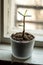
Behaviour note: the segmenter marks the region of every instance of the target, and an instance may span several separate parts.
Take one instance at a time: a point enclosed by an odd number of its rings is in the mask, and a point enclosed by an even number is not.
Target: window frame
[[[30,5],[29,6],[27,5],[22,5],[16,4],[16,19],[17,17],[17,8],[27,8],[34,9],[38,10],[43,9],[43,6],[39,6],[33,5],[34,6]],[[31,21],[28,23],[37,23],[42,24],[43,22],[41,21],[42,22],[38,21],[37,22],[35,21]],[[19,22],[17,19],[15,20]],[[28,22],[27,20],[26,22]],[[21,21],[21,20],[20,19],[20,21]]]
[[[9,39],[10,41],[9,34],[8,37],[4,37],[3,32],[4,34],[4,22],[1,17],[1,23],[2,21],[1,26],[2,25],[1,28],[2,26],[1,30],[2,34],[0,35],[2,35],[1,42],[5,42],[10,43]],[[35,41],[35,46],[41,46],[42,48],[43,44],[43,41]],[[5,17],[4,16],[4,12],[3,11],[4,9],[1,3],[2,9],[1,8],[2,12],[1,13],[2,17]],[[17,3],[16,6],[17,8]],[[2,14],[3,12],[3,16]],[[16,18],[16,14],[15,17]],[[16,19],[14,20],[16,21]],[[3,4],[4,4],[4,3],[3,2]],[[19,5],[18,4],[18,6],[19,6]],[[16,9],[15,8],[15,10],[16,10]],[[15,13],[16,13],[16,12],[15,11]],[[3,19],[4,19],[5,18],[3,18]],[[2,24],[3,23],[3,26]]]

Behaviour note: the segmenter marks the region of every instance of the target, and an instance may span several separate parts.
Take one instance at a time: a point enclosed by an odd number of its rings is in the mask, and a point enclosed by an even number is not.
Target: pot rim
[[[23,43],[27,43],[31,42],[35,40],[35,36],[32,40],[28,41],[23,41],[25,40],[21,41],[15,40],[10,36],[10,41],[11,39],[14,43],[14,41],[18,43],[21,43],[19,42]]]

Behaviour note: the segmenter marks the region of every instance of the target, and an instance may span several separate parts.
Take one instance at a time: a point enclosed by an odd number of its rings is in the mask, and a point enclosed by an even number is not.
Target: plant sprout
[[[25,30],[25,17],[32,17],[30,15],[26,15],[27,11],[27,8],[24,13],[23,15],[22,13],[18,11],[19,14],[23,16],[23,33],[22,36],[24,40]]]

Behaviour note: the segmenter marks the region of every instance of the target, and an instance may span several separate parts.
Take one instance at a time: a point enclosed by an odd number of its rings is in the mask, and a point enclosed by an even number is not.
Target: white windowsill
[[[35,37],[35,42],[36,40],[35,46],[43,46],[43,30],[28,30],[25,32],[28,32],[34,35]],[[4,41],[9,42],[10,35],[13,33],[20,32],[22,32],[22,29],[18,28],[13,28],[11,32],[12,33],[4,34]]]
[[[35,35],[35,41],[43,42],[43,36]],[[9,34],[7,34],[3,37],[6,38],[10,38]]]
[[[28,30],[27,28],[26,32],[33,34],[35,37],[35,41],[42,41],[43,43],[43,30]],[[6,30],[5,32],[6,32],[4,35],[5,38],[10,38],[10,36],[12,33],[21,32],[22,32],[22,28],[14,27],[16,28],[12,28],[12,30],[7,34]]]
[[[33,52],[31,58],[30,58],[26,60],[19,60],[15,58],[12,57],[11,45],[4,45],[0,44],[0,60],[3,60],[15,62],[20,62],[33,64],[43,64],[43,48],[39,48],[35,47],[33,50]]]
[[[35,46],[41,46],[42,48],[43,44],[43,30],[35,30],[31,31],[33,30],[29,30],[25,32],[28,32],[34,35],[35,37]],[[13,27],[12,30],[11,29],[9,33],[8,34],[5,30],[4,35],[2,41],[3,42],[11,43],[10,42],[10,37],[12,33],[21,32],[22,32],[22,29],[21,29],[17,27]],[[36,35],[36,33],[37,33],[37,34]],[[39,34],[40,34],[40,35],[39,36]]]

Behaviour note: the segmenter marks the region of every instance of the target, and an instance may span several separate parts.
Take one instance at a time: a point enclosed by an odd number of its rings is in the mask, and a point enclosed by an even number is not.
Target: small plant
[[[23,32],[17,32],[16,34],[12,34],[11,36],[11,40],[12,50],[12,55],[17,58],[20,59],[26,59],[31,57],[33,48],[34,46],[34,36],[32,34],[25,32],[25,17],[30,17],[30,15],[26,15],[27,11],[27,9],[24,13],[23,15],[22,13],[18,11],[19,14],[23,16]],[[30,42],[29,43],[29,41],[30,41]]]
[[[24,13],[23,15],[22,13],[18,11],[19,14],[23,16],[23,31],[22,36],[24,40],[25,34],[25,17],[31,17],[31,15],[26,15],[27,11],[27,8]]]
[[[18,11],[19,14],[23,16],[23,32],[17,32],[16,34],[12,34],[12,37],[14,40],[23,41],[23,40],[28,41],[32,40],[34,37],[34,36],[26,32],[25,31],[25,17],[31,17],[31,15],[26,15],[27,11],[27,8],[24,13],[23,15],[22,13]]]

